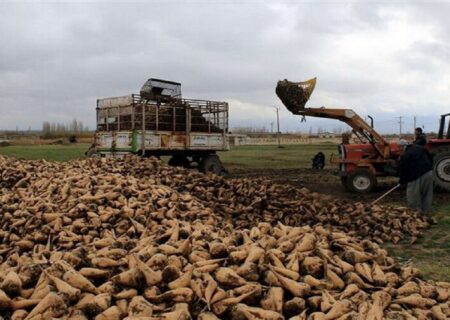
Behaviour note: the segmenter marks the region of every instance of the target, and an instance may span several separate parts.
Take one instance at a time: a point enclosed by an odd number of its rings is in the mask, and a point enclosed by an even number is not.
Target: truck
[[[369,117],[371,121],[370,125],[353,110],[346,108],[327,108],[323,107],[313,108],[305,108],[306,104],[315,88],[317,78],[299,82],[293,82],[286,80],[279,81],[276,88],[276,93],[282,102],[291,113],[305,117],[308,116],[340,120],[350,126],[354,134],[360,139],[361,143],[350,143],[349,139],[344,139],[338,150],[338,156],[332,156],[331,163],[338,165],[342,183],[347,190],[357,193],[363,193],[370,192],[376,186],[378,177],[398,176],[398,163],[404,148],[396,142],[389,142],[373,128],[373,118]],[[450,117],[450,113],[441,115],[437,137],[428,140],[425,146],[433,156],[433,169],[435,185],[444,190],[450,191],[450,121],[446,122]]]
[[[228,133],[228,126],[229,108],[227,102],[183,98],[181,92],[181,84],[177,82],[159,79],[149,78],[142,87],[139,94],[130,94],[125,96],[97,99],[96,116],[96,130],[94,144],[88,152],[91,156],[110,157],[119,157],[129,153],[145,157],[153,157],[170,156],[168,164],[174,166],[192,167],[196,166],[200,171],[219,174],[224,172],[224,168],[216,152],[229,150]]]

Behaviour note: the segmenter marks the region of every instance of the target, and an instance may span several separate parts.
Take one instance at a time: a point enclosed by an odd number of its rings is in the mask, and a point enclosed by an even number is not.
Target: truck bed
[[[131,152],[135,153],[141,150],[202,150],[221,151],[229,149],[227,138],[225,134],[215,133],[193,132],[188,133],[182,132],[158,131],[116,131],[114,132],[98,132],[96,135],[96,143],[97,149],[100,153],[113,151],[118,152]]]
[[[136,153],[149,151],[192,150],[201,150],[220,151],[229,149],[227,137],[228,127],[228,106],[226,102],[186,99],[170,99],[161,101],[145,100],[134,94],[124,97],[103,99],[97,100],[97,129],[95,142],[97,151],[101,153],[116,152],[131,152]]]

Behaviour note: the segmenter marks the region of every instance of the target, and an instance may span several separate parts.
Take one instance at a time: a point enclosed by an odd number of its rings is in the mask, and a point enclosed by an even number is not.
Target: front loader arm
[[[336,119],[341,121],[347,124],[355,131],[364,137],[372,144],[379,154],[381,156],[385,158],[389,156],[389,146],[387,141],[366,122],[357,114],[351,109],[330,109],[322,107],[323,108],[305,108],[294,113],[295,114],[306,116],[310,116],[322,118]]]
[[[310,116],[322,118],[337,119],[347,124],[358,134],[366,138],[373,146],[381,158],[388,158],[390,154],[389,143],[379,134],[357,114],[352,109],[328,109],[323,107],[321,108],[305,108],[305,106],[315,88],[316,82],[316,78],[313,78],[306,81],[298,82],[293,82],[286,79],[281,81],[278,81],[275,92],[282,102],[290,112],[296,115]]]

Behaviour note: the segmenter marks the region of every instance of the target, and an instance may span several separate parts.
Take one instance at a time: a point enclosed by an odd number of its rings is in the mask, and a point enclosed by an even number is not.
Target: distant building
[[[321,138],[333,139],[334,138],[342,136],[339,134],[328,132],[321,132],[323,133],[318,133],[318,137]]]
[[[235,146],[246,145],[250,143],[250,138],[248,135],[242,134],[228,134],[229,142],[230,146]]]

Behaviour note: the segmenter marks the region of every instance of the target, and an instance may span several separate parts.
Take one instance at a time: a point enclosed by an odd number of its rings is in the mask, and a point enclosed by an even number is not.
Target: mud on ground
[[[356,201],[369,202],[373,201],[382,195],[398,183],[398,178],[390,177],[379,178],[377,187],[371,193],[363,194],[357,194],[346,191],[342,184],[337,170],[330,169],[318,170],[305,168],[291,169],[272,169],[268,168],[264,169],[247,169],[237,168],[230,171],[230,177],[264,177],[283,184],[286,183],[301,187],[305,187],[313,191],[320,193],[329,194],[342,199]],[[396,190],[380,201],[380,204],[386,203],[391,204],[406,205],[406,191],[403,187]],[[449,194],[436,189],[434,199],[434,203],[437,205],[448,203]]]

